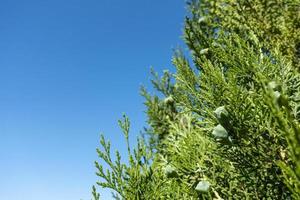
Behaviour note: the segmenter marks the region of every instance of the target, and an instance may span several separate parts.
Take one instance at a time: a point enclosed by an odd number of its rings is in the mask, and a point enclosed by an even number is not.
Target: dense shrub
[[[98,185],[115,190],[115,199],[300,199],[300,63],[300,0],[213,0],[195,0],[188,3],[190,12],[185,21],[184,39],[191,52],[191,61],[179,51],[174,54],[173,63],[176,69],[175,75],[165,70],[161,78],[154,72],[153,86],[165,97],[151,96],[144,88],[142,91],[147,109],[148,123],[145,136],[138,139],[136,148],[132,149],[128,142],[130,123],[126,116],[119,122],[127,142],[129,159],[126,165],[121,162],[120,152],[113,157],[110,152],[110,143],[101,137],[101,149],[97,150],[99,156],[110,168],[106,171],[96,162],[97,174],[100,178]],[[94,199],[100,198],[93,186]]]

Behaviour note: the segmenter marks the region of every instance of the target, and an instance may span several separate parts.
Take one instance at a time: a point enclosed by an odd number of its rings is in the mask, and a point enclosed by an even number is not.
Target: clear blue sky
[[[58,200],[91,199],[91,187],[97,179],[93,162],[98,158],[95,151],[102,131],[112,142],[112,147],[125,151],[122,135],[117,125],[117,121],[124,111],[130,118],[132,123],[132,135],[134,139],[145,124],[143,99],[139,94],[140,84],[150,86],[149,77],[150,65],[160,72],[164,69],[172,69],[171,58],[173,53],[172,49],[182,44],[181,38],[185,9],[184,0],[42,0],[0,0],[0,144],[0,200]],[[106,191],[102,199],[110,199]]]

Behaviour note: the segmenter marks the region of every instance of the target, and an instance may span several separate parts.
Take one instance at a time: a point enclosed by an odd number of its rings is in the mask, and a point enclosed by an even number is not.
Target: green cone
[[[210,183],[207,181],[200,181],[197,185],[195,189],[196,191],[204,193],[208,192],[208,191],[210,187]]]
[[[165,175],[169,178],[172,178],[177,177],[178,174],[177,173],[175,168],[169,165],[167,165],[164,170],[165,171]]]
[[[218,124],[213,130],[212,135],[213,135],[217,138],[222,139],[224,139],[228,137],[228,133],[224,127],[222,125]]]

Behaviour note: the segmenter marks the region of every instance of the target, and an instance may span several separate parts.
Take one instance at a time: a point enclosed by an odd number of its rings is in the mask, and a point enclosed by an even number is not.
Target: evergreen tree
[[[119,123],[123,131],[127,145],[129,158],[128,164],[123,163],[117,150],[114,161],[110,152],[110,143],[101,136],[100,144],[103,148],[97,150],[99,157],[110,167],[106,172],[99,163],[95,162],[100,181],[96,184],[115,190],[115,199],[300,199],[300,63],[300,0],[195,0],[188,3],[190,13],[185,21],[184,39],[191,52],[192,65],[180,50],[174,54],[173,63],[176,69],[175,75],[165,70],[162,77],[154,72],[153,85],[164,97],[148,94],[145,88],[142,91],[147,109],[148,122],[145,137],[138,137],[136,148],[132,149],[128,141],[130,125],[129,119],[125,116]],[[93,186],[93,195],[95,200],[100,198]]]

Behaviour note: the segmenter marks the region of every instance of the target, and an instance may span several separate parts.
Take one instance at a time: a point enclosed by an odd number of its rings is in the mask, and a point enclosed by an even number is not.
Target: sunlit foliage
[[[179,49],[174,55],[173,64],[176,69],[175,75],[164,70],[162,77],[153,71],[153,85],[159,94],[152,96],[143,87],[142,94],[145,98],[148,125],[143,136],[139,137],[136,148],[132,148],[128,142],[130,123],[126,116],[118,123],[123,131],[128,150],[128,161],[123,162],[118,151],[112,156],[110,150],[110,143],[101,137],[101,149],[97,150],[101,163],[96,162],[97,174],[100,179],[97,185],[114,190],[116,199],[259,199],[300,199],[300,63],[300,0],[196,0],[188,2],[189,13],[185,20],[184,39],[192,55],[186,56]],[[93,194],[95,200],[100,199],[94,187]],[[103,161],[108,165],[108,171],[104,170],[102,165]]]

